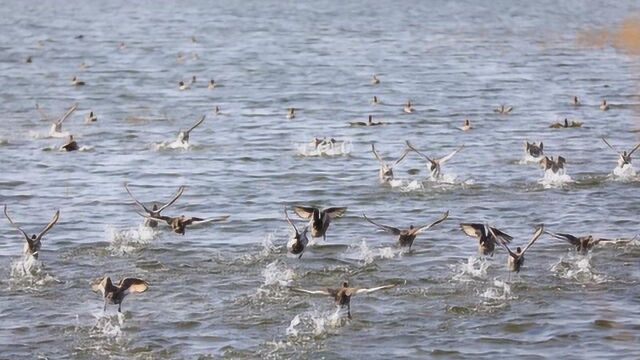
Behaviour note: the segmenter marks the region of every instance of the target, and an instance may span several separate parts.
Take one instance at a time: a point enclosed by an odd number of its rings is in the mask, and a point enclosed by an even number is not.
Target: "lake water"
[[[59,208],[61,221],[45,236],[38,263],[22,260],[23,237],[3,218],[0,225],[0,359],[131,359],[262,358],[391,359],[425,358],[488,359],[522,356],[528,358],[640,358],[640,246],[638,222],[640,180],[611,176],[618,158],[599,138],[628,151],[640,140],[640,63],[637,52],[640,4],[636,1],[569,2],[379,1],[370,2],[186,1],[180,3],[111,1],[29,2],[7,0],[0,9],[0,201],[29,233],[39,230]],[[508,275],[504,249],[487,259],[477,257],[477,242],[460,231],[460,222],[487,222],[514,236],[513,245],[525,245],[539,222],[549,230],[621,240],[580,257],[565,243],[544,234],[530,250],[522,273]],[[315,240],[301,259],[287,254],[285,244],[291,235],[282,208],[296,204],[349,207],[345,216],[332,222],[325,242]],[[189,228],[184,236],[145,228],[123,186],[126,181],[141,201],[164,201],[181,185],[187,186],[183,197],[164,213],[203,216],[232,215],[227,223]],[[413,152],[396,168],[394,185],[380,184],[371,144],[388,160],[400,156],[406,139],[430,156],[440,157],[465,144],[465,148],[442,167],[449,184],[423,181],[428,174],[424,161]],[[101,296],[91,291],[90,283],[103,275],[141,277],[150,283],[149,291],[126,298],[121,316],[112,305],[103,313]],[[398,283],[397,288],[353,297],[351,321],[326,297],[292,293],[288,287],[316,289],[339,286],[343,280],[364,287]],[[450,219],[418,236],[410,253],[395,247],[395,238],[363,221],[362,212],[382,223],[403,227],[432,221],[449,209]],[[566,157],[568,181],[549,181],[537,165],[523,162],[525,141],[543,141],[545,154]],[[79,109],[63,123],[63,130],[74,134],[82,150],[68,153],[57,150],[65,139],[48,137],[50,122],[36,110],[36,105],[55,118],[77,101]],[[166,145],[204,114],[207,120],[192,132],[188,149],[170,149]],[[318,154],[307,144],[315,137],[332,137],[345,142],[328,154]],[[566,118],[584,123],[581,128],[551,129],[548,125]],[[369,114],[384,127],[349,127],[350,122],[365,121]],[[501,103],[515,108],[508,116],[493,112]],[[179,91],[178,81],[198,77],[188,90]],[[85,125],[83,116],[93,110],[99,121]],[[405,115],[401,107],[410,98],[416,111]],[[475,128],[465,133],[458,128],[467,117]],[[602,98],[612,104],[609,112],[597,109]],[[289,107],[297,108],[295,119],[285,118]],[[71,86],[74,74],[87,85]],[[570,103],[575,94],[583,104],[577,108]],[[207,90],[209,78],[220,85]],[[300,228],[305,223],[289,212]],[[374,94],[382,104],[371,105]],[[370,84],[374,73],[381,83]]]

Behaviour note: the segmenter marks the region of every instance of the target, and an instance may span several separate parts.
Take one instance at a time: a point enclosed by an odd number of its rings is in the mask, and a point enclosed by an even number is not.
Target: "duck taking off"
[[[350,303],[351,297],[357,294],[366,294],[381,290],[389,289],[395,287],[395,284],[385,285],[376,287],[368,288],[349,287],[348,281],[344,281],[341,288],[328,288],[324,290],[308,290],[300,288],[290,288],[291,291],[307,294],[318,295],[324,295],[333,297],[337,305],[342,308],[347,307],[348,318],[351,319]]]
[[[545,233],[557,239],[565,241],[574,246],[576,250],[579,254],[586,255],[593,247],[597,245],[601,242],[613,242],[613,240],[599,238],[595,238],[591,235],[584,236],[578,237],[570,234],[562,233],[556,233],[545,231]]]
[[[95,292],[102,292],[104,299],[104,306],[103,311],[106,311],[107,304],[111,304],[118,305],[118,312],[121,312],[122,302],[127,295],[131,293],[141,293],[147,291],[150,285],[144,280],[137,278],[124,278],[116,285],[113,284],[109,276],[105,276],[102,280],[91,285],[92,290]]]
[[[494,109],[494,112],[501,114],[509,114],[513,109],[513,107],[512,106],[506,107],[505,105],[501,105],[500,107]]]
[[[65,120],[77,109],[78,105],[77,103],[71,106],[63,116],[56,120],[54,120],[50,128],[49,136],[54,137],[64,137],[68,136],[68,133],[62,133],[62,125]],[[43,110],[39,107],[37,107],[43,117],[47,118],[46,114],[44,114]]]
[[[410,225],[408,229],[400,229],[393,227],[377,223],[370,219],[364,214],[363,215],[364,219],[372,224],[385,231],[394,235],[398,236],[398,242],[399,246],[404,247],[408,247],[411,251],[411,247],[417,235],[421,233],[422,231],[427,230],[440,223],[447,219],[449,213],[447,210],[439,219],[429,224],[414,227],[413,225]]]
[[[617,154],[618,154],[618,167],[622,169],[625,165],[627,166],[631,166],[632,157],[631,159],[631,157],[634,152],[639,148],[640,148],[640,144],[636,145],[632,150],[628,152],[626,151],[620,152],[611,145],[609,143],[603,136],[602,138],[603,142],[612,150]]]
[[[181,130],[178,135],[176,142],[184,146],[189,145],[190,133],[192,131],[199,126],[204,122],[206,116],[204,114],[198,121],[187,130]]]
[[[544,155],[543,150],[543,144],[541,141],[538,145],[534,142],[530,143],[529,142],[525,142],[525,154],[535,159],[542,157]]]
[[[130,191],[126,182],[124,185],[126,191],[134,202],[150,217],[146,219],[144,225],[153,228],[157,227],[158,222],[152,218],[160,217],[163,210],[170,206],[181,197],[183,193],[185,188],[184,186],[180,186],[177,191],[172,197],[169,201],[160,207],[156,204],[154,204],[151,210],[135,198]]]
[[[388,183],[394,179],[393,168],[401,162],[405,158],[409,151],[406,149],[402,152],[401,156],[392,164],[387,163],[380,155],[375,148],[375,144],[371,144],[372,150],[375,157],[378,161],[380,166],[379,173],[379,178],[381,183]]]
[[[513,238],[509,235],[496,228],[488,226],[489,225],[478,223],[461,223],[460,225],[462,230],[465,234],[478,240],[478,253],[483,256],[493,256],[494,251],[496,246],[502,242],[509,243]]]
[[[299,255],[298,258],[301,258],[306,247],[308,243],[308,240],[307,236],[308,226],[304,226],[306,227],[300,233],[295,225],[288,216],[287,209],[285,205],[284,211],[285,217],[290,226],[292,227],[295,233],[294,237],[287,243],[287,248],[290,253],[295,255]]]
[[[515,252],[511,251],[506,242],[500,242],[501,245],[506,249],[509,254],[508,260],[507,262],[508,270],[514,272],[518,273],[520,271],[525,259],[524,256],[526,252],[535,242],[542,234],[544,230],[544,225],[542,224],[537,226],[535,231],[531,239],[527,245],[524,249],[517,247]],[[491,228],[488,229],[491,231]]]
[[[7,205],[5,203],[4,208],[4,213],[10,224],[13,226],[22,234],[26,241],[23,252],[27,256],[33,256],[37,261],[41,247],[41,241],[44,235],[57,223],[59,219],[59,215],[60,211],[57,210],[48,224],[38,234],[34,234],[30,236],[19,226],[13,222],[8,213]]]
[[[331,222],[331,221],[343,216],[347,209],[346,207],[332,207],[320,210],[320,208],[307,206],[294,206],[293,209],[296,214],[301,218],[310,220],[309,225],[308,225],[311,229],[311,236],[315,238],[322,237],[326,241],[326,233]]]
[[[431,178],[433,181],[437,181],[441,179],[442,175],[441,166],[449,160],[460,151],[464,148],[464,145],[457,149],[451,153],[441,158],[433,159],[427,156],[418,150],[408,141],[405,142],[409,149],[415,152],[424,159],[428,161],[427,166],[430,172]]]

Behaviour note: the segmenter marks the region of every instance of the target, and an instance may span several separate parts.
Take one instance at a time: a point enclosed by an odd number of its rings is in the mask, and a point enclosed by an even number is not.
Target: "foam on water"
[[[106,312],[101,309],[97,312],[92,313],[93,317],[95,318],[96,322],[91,331],[93,337],[96,337],[112,339],[117,339],[121,337],[122,333],[122,329],[124,322],[125,317],[123,313],[118,312],[114,315],[110,315]]]
[[[345,325],[349,320],[344,314],[344,309],[337,308],[331,311],[320,312],[316,310],[297,314],[291,321],[289,326],[285,331],[289,341],[298,342],[302,340],[307,341],[325,337],[331,334],[336,334],[338,329]]]
[[[110,225],[106,226],[105,231],[105,238],[110,242],[109,249],[113,254],[128,254],[139,250],[139,248],[147,244],[156,237],[157,233],[153,228],[140,224],[137,228],[125,229],[120,230]]]
[[[487,269],[491,266],[491,262],[485,257],[469,256],[466,262],[461,262],[454,265],[449,265],[454,273],[452,280],[460,282],[468,282],[476,280],[482,280],[487,278]]]
[[[562,258],[556,263],[552,265],[550,270],[554,273],[554,275],[560,278],[572,280],[581,283],[601,283],[607,281],[607,278],[603,275],[596,273],[592,267],[591,262],[591,254],[581,255],[574,252],[571,252]]]
[[[25,255],[18,259],[11,262],[10,271],[10,284],[13,286],[29,288],[39,287],[54,283],[58,283],[62,282],[45,271],[45,268],[42,262],[29,255]]]
[[[538,165],[543,158],[544,157],[534,157],[527,153],[525,153],[525,154],[518,162],[518,164],[525,165],[529,165],[533,164]]]
[[[482,298],[487,299],[489,302],[494,301],[500,301],[516,299],[517,297],[512,295],[511,290],[511,285],[507,282],[502,280],[494,279],[493,281],[493,285],[487,287],[484,291],[479,294]]]
[[[639,181],[638,180],[637,174],[632,164],[626,164],[622,167],[616,166],[613,170],[611,174],[614,180],[625,182]]]
[[[574,181],[570,176],[562,172],[554,173],[550,170],[546,170],[544,174],[543,178],[539,180],[539,183],[543,185],[544,188],[556,188],[561,187],[570,183],[573,183]]]
[[[324,143],[317,146],[313,143],[308,143],[296,144],[296,150],[298,155],[306,157],[331,156],[341,156],[350,154],[352,150],[352,143],[350,139],[346,139],[348,140],[338,141],[336,144]]]
[[[363,265],[368,265],[374,262],[375,258],[386,259],[390,259],[401,255],[405,250],[401,248],[388,247],[384,247],[377,249],[371,249],[364,238],[358,246],[357,258],[361,261]]]

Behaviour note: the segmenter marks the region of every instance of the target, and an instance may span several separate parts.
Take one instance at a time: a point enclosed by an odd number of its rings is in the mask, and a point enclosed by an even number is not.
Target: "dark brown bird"
[[[69,136],[65,144],[61,146],[61,150],[62,149],[69,152],[70,151],[75,151],[79,150],[79,147],[77,143],[74,139],[73,135],[69,135]]]
[[[167,223],[172,229],[175,233],[183,235],[185,234],[186,228],[188,226],[201,224],[208,223],[213,223],[222,222],[228,219],[229,215],[222,216],[217,218],[202,218],[182,215],[175,217],[161,215],[157,216],[151,216],[138,213],[140,215],[148,219],[151,219],[157,221],[163,221]]]
[[[367,294],[375,291],[392,288],[396,286],[395,284],[379,286],[380,287],[366,288],[359,288],[349,287],[347,281],[344,281],[341,288],[328,288],[324,290],[309,290],[298,288],[291,288],[292,291],[308,294],[317,295],[327,295],[333,297],[339,307],[347,307],[348,311],[348,317],[351,318],[350,303],[351,297],[357,294]]]
[[[332,207],[321,210],[320,208],[303,206],[294,206],[293,209],[296,214],[301,218],[310,220],[309,225],[311,229],[311,237],[322,237],[326,241],[326,233],[331,222],[333,220],[343,216],[347,209],[346,207]]]
[[[486,224],[474,223],[461,223],[460,225],[463,232],[469,236],[478,239],[478,250],[479,254],[493,256],[496,245],[502,242],[509,243],[513,238],[509,235],[496,228],[490,227]]]
[[[308,243],[307,233],[308,229],[307,225],[300,233],[295,225],[288,216],[287,209],[285,205],[284,211],[285,217],[287,221],[295,232],[294,238],[291,238],[287,245],[288,251],[295,255],[299,254],[298,258],[301,258],[306,247]]]
[[[436,225],[442,222],[447,219],[449,213],[450,212],[446,211],[441,218],[432,223],[425,225],[415,227],[411,224],[408,229],[401,229],[376,223],[368,218],[363,214],[364,219],[369,222],[387,232],[398,236],[398,244],[402,247],[409,247],[409,251],[417,235],[421,233],[422,231],[427,230]]]
[[[599,238],[595,238],[591,235],[577,237],[570,234],[562,233],[556,233],[545,231],[546,234],[550,235],[555,238],[566,241],[575,247],[578,253],[585,255],[595,246],[602,242],[613,242],[613,240]]]
[[[507,264],[509,271],[516,272],[518,273],[520,271],[525,259],[524,256],[526,252],[535,242],[542,234],[544,230],[544,225],[542,224],[537,227],[531,240],[524,249],[517,247],[515,252],[511,251],[508,246],[506,242],[500,242],[501,245],[508,251],[509,255],[508,259]]]
[[[142,293],[149,289],[149,284],[144,280],[137,278],[124,278],[116,285],[112,284],[110,277],[106,276],[99,282],[91,285],[93,292],[102,292],[104,299],[104,307],[103,311],[106,311],[107,304],[118,304],[118,312],[121,312],[122,301],[129,293]]]
[[[180,198],[183,193],[185,188],[184,186],[180,186],[177,191],[172,197],[169,201],[160,207],[157,206],[157,204],[154,204],[152,209],[150,210],[143,204],[136,199],[132,194],[129,189],[127,183],[124,184],[125,189],[134,202],[147,214],[151,217],[160,217],[163,210],[172,205],[176,201]],[[145,226],[151,227],[153,228],[157,227],[157,221],[150,218],[145,219]]]
[[[24,231],[15,223],[13,222],[8,213],[7,206],[5,203],[4,208],[4,213],[10,224],[16,228],[24,237],[26,241],[24,248],[24,254],[33,256],[36,259],[38,259],[39,253],[41,246],[41,241],[43,237],[57,222],[59,218],[59,211],[58,209],[50,221],[43,229],[38,235],[34,234],[30,236]]]
[[[529,155],[534,158],[536,158],[540,157],[544,155],[543,150],[543,143],[541,142],[540,141],[539,145],[534,142],[530,143],[526,141],[525,148],[525,152]]]

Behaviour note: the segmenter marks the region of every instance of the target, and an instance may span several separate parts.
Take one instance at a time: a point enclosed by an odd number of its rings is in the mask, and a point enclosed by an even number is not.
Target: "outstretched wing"
[[[396,235],[400,235],[401,231],[400,229],[393,227],[377,223],[372,220],[370,220],[364,213],[363,215],[364,219],[369,222],[387,232]]]
[[[384,165],[385,163],[381,156],[380,155],[375,148],[374,144],[371,144],[372,151],[375,157],[380,163]]]
[[[640,149],[640,143],[634,147],[629,153],[628,156],[631,156],[639,147]]]
[[[286,205],[284,208],[284,211],[285,217],[287,221],[297,234],[299,233],[297,228],[293,222],[292,222],[288,216],[287,209]]]
[[[296,214],[300,217],[304,219],[310,219],[313,215],[314,211],[318,211],[319,210],[313,207],[298,206],[294,206],[293,209]]]
[[[411,150],[407,149],[404,149],[400,157],[394,162],[394,166],[398,165],[406,156],[409,152]]]
[[[76,103],[72,105],[67,111],[60,119],[55,122],[58,124],[60,124],[64,122],[77,108],[78,104]]]
[[[601,138],[606,145],[617,154],[620,155],[620,152],[616,149],[610,144],[609,143],[603,136],[602,138]]]
[[[544,230],[544,224],[540,224],[536,229],[530,241],[527,245],[523,250],[521,254],[522,255],[524,255],[526,251],[530,248],[537,239],[543,234]]]
[[[158,213],[170,206],[181,197],[183,193],[185,188],[184,186],[180,186],[177,191],[171,199],[171,200],[162,206],[157,210],[155,211],[158,212]]]
[[[197,127],[202,124],[205,119],[206,115],[203,115],[193,126],[186,131],[187,135],[189,133]]]
[[[7,206],[5,203],[4,208],[4,213],[6,217],[12,226],[13,226],[21,233],[22,233],[26,240],[31,244],[31,240],[30,238],[25,231],[20,228],[17,224],[12,221],[8,214]]]
[[[325,209],[323,212],[328,215],[331,220],[335,219],[340,217],[343,216],[347,209],[347,207],[332,207]]]
[[[359,294],[366,294],[380,290],[388,289],[398,286],[395,284],[389,284],[391,285],[386,285],[370,288],[356,288],[352,291],[352,295]]]
[[[151,214],[153,212],[150,210],[143,204],[134,197],[130,191],[126,182],[125,181],[124,186],[126,191],[135,203],[140,207],[147,213]]]
[[[475,223],[461,223],[460,226],[463,232],[468,236],[476,238],[481,238],[483,234],[484,225],[483,224]]]
[[[417,153],[417,154],[425,159],[431,163],[434,163],[434,160],[433,160],[426,155],[421,152],[414,147],[407,139],[405,142],[405,143],[408,148],[409,149]]]
[[[421,226],[416,228],[415,232],[416,234],[421,232],[421,231],[429,229],[434,226],[442,222],[448,218],[449,212],[450,211],[445,211],[447,212],[443,213],[443,216],[434,222],[426,225]]]
[[[495,237],[507,243],[510,243],[513,238],[513,237],[498,229],[494,227],[489,227],[490,229],[490,231],[494,236]]]
[[[300,288],[297,288],[291,287],[290,290],[295,292],[308,294],[315,295],[326,295],[330,296],[332,295],[329,289],[323,290],[308,290]]]
[[[547,231],[545,231],[545,233],[554,237],[558,239],[566,241],[575,246],[581,245],[580,244],[580,239],[572,235],[564,233],[555,233]]]
[[[512,251],[511,251],[507,244],[507,241],[501,241],[504,239],[494,232],[494,228],[487,226],[487,228],[489,232],[494,238],[498,240],[498,244],[499,244],[505,248],[511,257],[517,258],[519,256]]]
[[[59,217],[59,211],[58,209],[50,221],[37,236],[35,240],[35,242],[39,241],[58,221]]]
[[[231,215],[225,215],[220,217],[212,218],[200,218],[194,217],[188,218],[190,219],[186,221],[186,225],[194,225],[213,223],[223,222],[227,220],[230,216]]]
[[[92,291],[97,292],[101,292],[104,297],[106,290],[106,288],[111,286],[111,282],[109,277],[105,276],[105,277],[91,284],[91,287]]]
[[[451,153],[437,160],[437,162],[441,165],[448,161],[450,159],[465,147],[464,146],[463,144],[462,146]]]
[[[118,285],[121,291],[125,291],[129,293],[140,293],[144,292],[149,289],[149,284],[145,281],[141,279],[137,278],[123,278]]]

